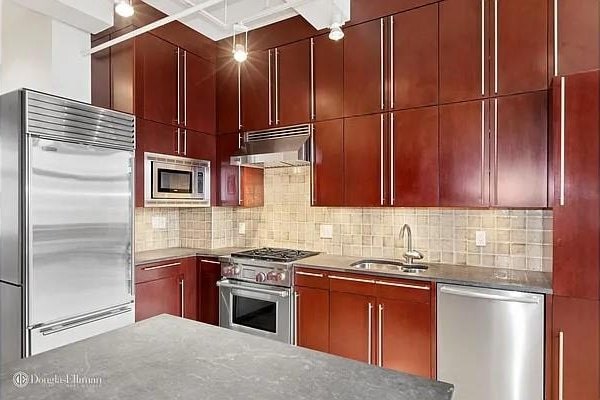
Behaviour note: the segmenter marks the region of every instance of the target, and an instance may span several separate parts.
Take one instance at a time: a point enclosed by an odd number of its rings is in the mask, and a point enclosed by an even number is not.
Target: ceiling
[[[192,15],[182,18],[181,22],[202,34],[214,40],[219,40],[233,35],[234,25],[241,23],[249,29],[254,29],[296,16],[300,15],[318,30],[328,27],[334,22],[344,23],[350,19],[350,0],[222,0]],[[143,0],[144,2],[168,15],[173,15],[193,6],[202,4],[208,0]]]

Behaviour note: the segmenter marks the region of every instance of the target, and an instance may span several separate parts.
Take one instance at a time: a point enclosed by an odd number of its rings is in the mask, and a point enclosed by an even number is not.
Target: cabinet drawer
[[[333,272],[329,274],[329,283],[331,291],[344,292],[364,295],[367,296],[375,296],[376,294],[375,277],[355,274],[333,273]]]
[[[184,263],[191,259],[173,259],[169,260],[164,260],[160,262],[150,263],[136,266],[135,277],[135,284],[148,281],[165,278],[171,276],[180,274]]]
[[[308,287],[322,289],[329,289],[329,282],[328,273],[322,270],[306,268],[295,268],[294,277],[294,284],[297,286]]]
[[[431,282],[397,279],[376,279],[375,281],[378,298],[383,298],[422,303],[429,303],[431,298]]]

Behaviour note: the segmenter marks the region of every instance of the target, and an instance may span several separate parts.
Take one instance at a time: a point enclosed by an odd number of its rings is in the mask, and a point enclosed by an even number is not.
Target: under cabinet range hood
[[[231,165],[270,168],[277,167],[310,165],[312,148],[311,143],[312,125],[307,124],[288,127],[268,129],[270,130],[249,132],[244,134],[240,149],[231,157],[230,161]]]

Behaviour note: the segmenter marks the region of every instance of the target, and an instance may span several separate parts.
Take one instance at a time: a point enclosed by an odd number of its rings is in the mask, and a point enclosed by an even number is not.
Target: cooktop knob
[[[261,272],[259,272],[255,277],[256,282],[257,282],[261,283],[266,281],[267,277],[265,273]]]
[[[272,271],[268,273],[267,278],[268,280],[276,282],[284,279],[284,274],[280,272],[276,272]]]

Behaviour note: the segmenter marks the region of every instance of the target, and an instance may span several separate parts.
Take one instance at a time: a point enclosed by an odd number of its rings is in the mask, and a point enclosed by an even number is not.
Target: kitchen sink
[[[427,265],[417,264],[409,264],[401,262],[388,260],[368,259],[364,259],[350,265],[357,269],[365,270],[382,271],[395,271],[409,273],[417,273],[422,272],[428,269]]]

